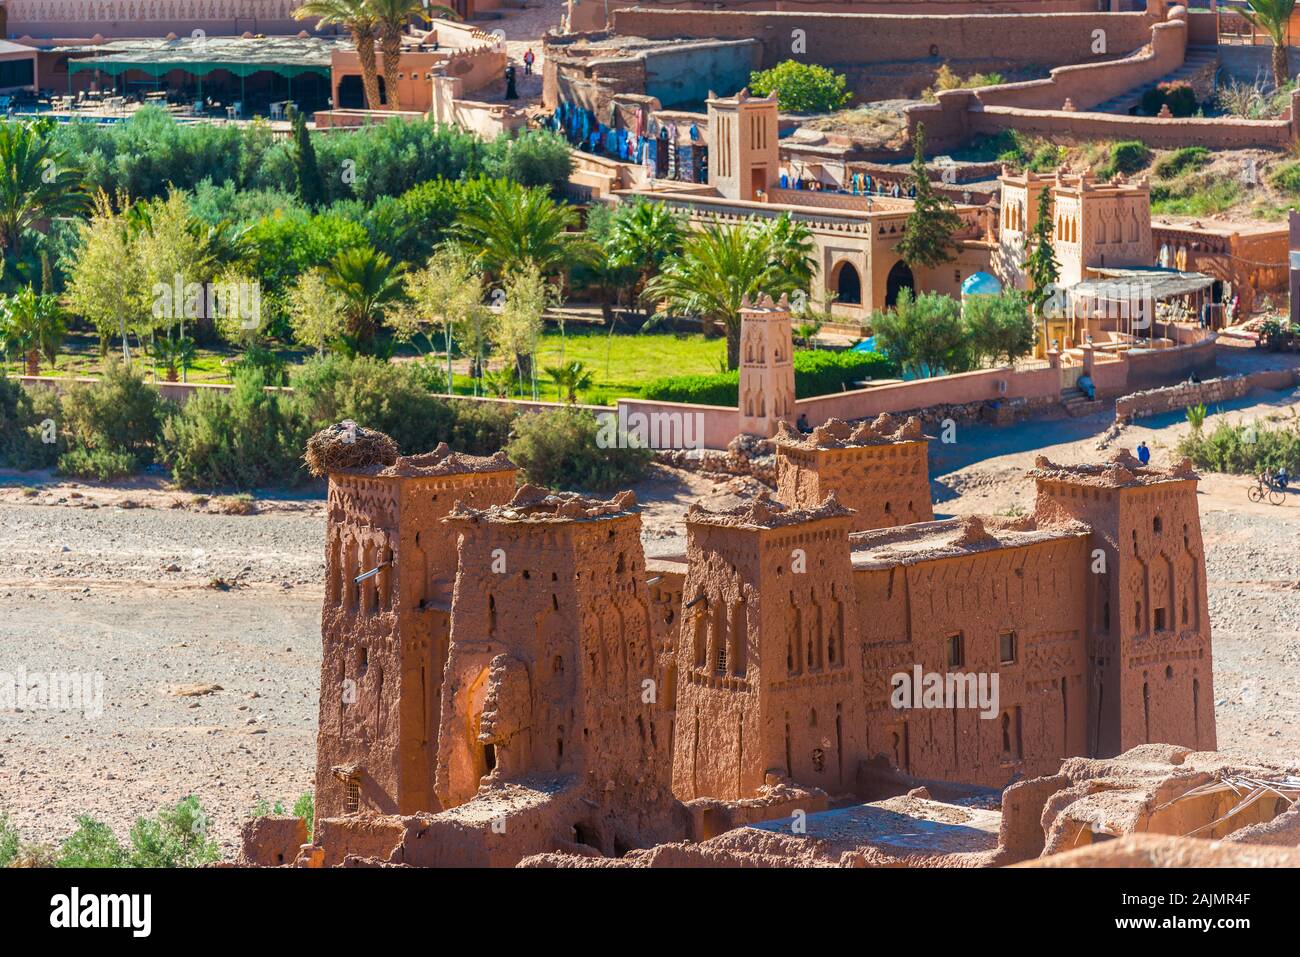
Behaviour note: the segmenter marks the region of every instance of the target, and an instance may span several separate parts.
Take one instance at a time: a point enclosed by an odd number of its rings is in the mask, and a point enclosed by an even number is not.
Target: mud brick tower
[[[1087,523],[1092,529],[1092,560],[1087,582],[1089,616],[1088,659],[1090,672],[1089,753],[1100,757],[1113,756],[1143,743],[1158,742],[1211,751],[1216,747],[1210,628],[1203,547],[1196,496],[1198,477],[1187,462],[1168,470],[1143,466],[1125,450],[1104,465],[1058,467],[1040,455],[1033,473],[1037,486],[1036,514],[1043,520],[1061,514]]]
[[[438,522],[459,501],[485,506],[510,500],[515,484],[515,467],[503,453],[481,458],[450,452],[444,443],[433,452],[360,468],[329,471],[325,597],[322,618],[323,651],[316,784],[317,815],[322,818],[356,812],[411,813],[436,809],[433,757],[437,738],[442,675],[448,647],[451,585],[454,579],[456,546],[454,530]]]
[[[784,297],[776,303],[769,297],[765,297],[755,305],[743,301],[741,310],[739,397],[740,405],[739,431],[767,438],[774,435],[781,421],[792,422],[794,418],[795,382],[792,357],[793,349],[789,301]]]
[[[438,754],[437,793],[444,808],[460,807],[486,788],[542,778],[564,779],[563,788],[581,795],[584,819],[572,822],[577,839],[610,852],[637,846],[661,825],[670,801],[671,709],[657,706],[656,674],[639,512],[631,491],[605,502],[523,486],[508,505],[456,509],[445,522],[461,536]]]
[[[724,198],[750,201],[761,200],[760,195],[779,183],[780,169],[778,134],[778,106],[776,93],[765,98],[751,96],[747,90],[742,90],[734,97],[718,97],[711,92],[706,101],[708,114],[710,158],[709,182]]]
[[[769,779],[789,779],[834,793],[852,789],[863,728],[859,716],[857,607],[847,537],[851,513],[829,498],[816,509],[795,511],[765,496],[727,512],[709,512],[696,505],[688,513],[687,573],[678,654],[678,691],[673,790],[681,800],[703,797],[737,799],[753,796]]]
[[[791,508],[813,508],[833,492],[840,503],[855,512],[849,527],[854,531],[933,521],[928,474],[928,444],[919,420],[913,416],[900,426],[892,416],[883,413],[871,423],[854,426],[833,418],[805,437],[782,422],[776,436],[777,499]]]

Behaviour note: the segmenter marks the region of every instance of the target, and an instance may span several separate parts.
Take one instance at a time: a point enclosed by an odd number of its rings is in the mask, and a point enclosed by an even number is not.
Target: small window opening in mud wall
[[[1017,660],[1016,633],[1013,631],[1004,631],[999,634],[999,653],[1000,663],[1005,664],[1012,664]]]
[[[344,807],[344,814],[353,814],[358,813],[360,800],[360,785],[358,780],[352,779],[345,782]]]
[[[582,844],[599,850],[601,846],[598,832],[590,825],[584,822],[578,822],[573,825],[573,829],[576,843]]]
[[[496,765],[495,745],[491,743],[483,745],[483,753],[484,765],[487,773],[491,773],[495,769]]]
[[[825,755],[824,750],[820,748],[815,748],[812,753],[812,760],[813,770],[817,773],[823,773],[825,769]]]
[[[953,668],[963,667],[964,663],[964,645],[963,636],[960,632],[949,636],[946,640],[948,667]]]

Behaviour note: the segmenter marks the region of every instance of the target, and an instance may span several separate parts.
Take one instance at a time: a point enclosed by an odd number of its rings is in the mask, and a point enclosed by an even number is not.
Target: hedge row
[[[50,468],[73,477],[109,481],[158,464],[166,468],[180,487],[194,490],[245,489],[297,485],[309,479],[301,456],[308,436],[326,425],[346,419],[390,434],[404,455],[428,451],[444,441],[458,451],[487,455],[505,447],[530,480],[545,485],[600,489],[626,485],[639,479],[652,455],[641,449],[599,448],[595,416],[566,408],[523,416],[495,404],[449,400],[428,392],[412,364],[389,364],[373,358],[330,356],[308,362],[293,378],[294,393],[267,391],[262,372],[251,368],[239,372],[231,391],[201,391],[179,408],[170,404],[133,368],[114,362],[99,382],[74,386],[63,396],[47,390],[28,391],[12,380],[0,377],[0,466],[27,470]]]
[[[898,374],[897,365],[881,354],[869,352],[834,352],[822,350],[805,350],[794,353],[795,390],[797,398],[807,398],[855,388],[855,383],[867,378],[892,378]],[[654,380],[643,389],[643,397],[652,400],[723,406],[738,406],[738,371],[704,375],[669,376]]]

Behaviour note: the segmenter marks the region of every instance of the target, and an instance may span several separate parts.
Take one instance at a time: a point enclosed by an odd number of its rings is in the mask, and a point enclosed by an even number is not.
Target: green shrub
[[[19,834],[16,827],[12,825],[7,813],[0,812],[0,868],[10,867],[17,857],[21,843]]]
[[[512,428],[518,414],[509,407],[493,403],[462,400],[453,400],[450,404],[454,412],[455,418],[451,434],[446,440],[454,450],[480,455],[490,455],[508,445]]]
[[[1110,149],[1108,162],[1102,167],[1100,174],[1108,180],[1118,173],[1130,175],[1143,169],[1150,161],[1151,151],[1144,143],[1135,140],[1113,143]]]
[[[1200,468],[1224,473],[1254,475],[1267,470],[1276,470],[1284,465],[1292,475],[1300,471],[1300,430],[1294,425],[1276,429],[1269,429],[1259,425],[1232,424],[1221,422],[1207,434],[1200,430],[1194,430],[1179,443],[1178,451]]]
[[[0,372],[0,466],[22,470],[51,468],[56,464],[60,454],[67,446],[57,428],[62,417],[60,397],[56,391],[43,389],[29,390]]]
[[[1168,179],[1175,177],[1187,171],[1198,169],[1210,160],[1210,151],[1204,147],[1196,146],[1178,148],[1155,163],[1153,170],[1157,177]]]
[[[793,358],[796,398],[806,398],[855,388],[854,383],[867,378],[891,378],[898,374],[898,365],[883,354],[872,352],[804,350],[795,352]]]
[[[310,360],[297,370],[292,380],[301,414],[314,429],[349,418],[361,426],[384,432],[392,437],[403,454],[415,454],[428,451],[452,435],[456,416],[448,401],[439,399],[425,389],[416,371],[403,364],[388,363],[371,357],[346,357],[331,355]]]
[[[512,180],[528,187],[543,187],[554,190],[566,182],[572,170],[573,163],[568,142],[556,132],[543,130],[534,130],[515,137],[501,136],[488,145],[484,161],[485,169],[489,176]]]
[[[62,400],[63,430],[67,434],[69,451],[59,459],[59,471],[84,476],[101,477],[126,474],[148,465],[152,460],[163,417],[163,399],[135,368],[113,360],[96,383],[75,385]]]
[[[1163,106],[1168,105],[1171,114],[1176,117],[1187,117],[1195,115],[1198,108],[1195,92],[1190,85],[1183,81],[1162,82],[1155,87],[1144,92],[1141,101],[1141,109],[1144,114],[1153,116],[1159,114]]]
[[[90,449],[78,445],[63,454],[58,458],[58,470],[61,474],[82,479],[106,482],[127,477],[133,474],[137,468],[136,458],[128,452],[103,448]]]
[[[197,798],[191,795],[183,799],[174,806],[160,810],[153,819],[139,818],[130,830],[132,849],[128,866],[143,868],[168,868],[195,867],[216,861],[220,856],[219,847],[207,836],[208,820]]]
[[[1292,195],[1300,195],[1300,162],[1293,161],[1281,164],[1273,168],[1269,174],[1269,180],[1272,185],[1279,190]]]
[[[308,836],[311,837],[314,831],[314,797],[311,791],[300,794],[293,807],[293,814],[303,820],[306,825]]]
[[[128,866],[128,854],[107,825],[87,815],[77,817],[77,829],[61,844],[57,855],[56,866],[66,868],[118,868]]]
[[[264,376],[255,369],[238,373],[232,391],[200,391],[164,422],[160,456],[171,468],[174,480],[184,489],[230,487],[246,489],[269,485],[293,485],[307,478],[299,457],[309,433],[297,403],[277,393],[266,390]]]
[[[642,478],[653,456],[653,450],[641,448],[602,447],[599,439],[601,424],[593,413],[586,410],[558,409],[519,416],[507,451],[512,459],[524,472],[529,482],[554,488],[608,490],[629,486]]]
[[[854,383],[867,378],[889,378],[898,375],[898,365],[884,355],[872,352],[836,352],[824,350],[802,350],[794,353],[796,398],[806,398],[855,388]],[[705,375],[670,376],[654,380],[641,390],[644,398],[662,401],[734,407],[738,404],[739,372],[732,371]]]
[[[647,399],[669,402],[679,402],[706,405],[736,407],[738,403],[739,372],[733,371],[720,373],[670,376],[653,380],[642,388],[642,396]]]
[[[852,98],[846,88],[847,78],[821,65],[786,60],[767,70],[752,72],[748,89],[757,96],[767,96],[775,92],[778,98],[778,105],[781,110],[795,112],[827,112],[840,109]]]

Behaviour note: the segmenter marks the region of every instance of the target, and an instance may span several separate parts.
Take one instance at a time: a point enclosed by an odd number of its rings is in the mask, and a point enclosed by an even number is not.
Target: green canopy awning
[[[330,76],[332,54],[342,44],[318,38],[259,37],[255,38],[189,38],[181,40],[119,41],[106,43],[89,50],[83,46],[75,52],[90,52],[88,56],[70,55],[68,66],[70,74],[92,70],[114,76],[137,70],[156,78],[177,70],[196,76],[206,76],[217,71],[226,71],[236,76],[247,77],[260,72],[269,72],[289,79],[305,74]]]

